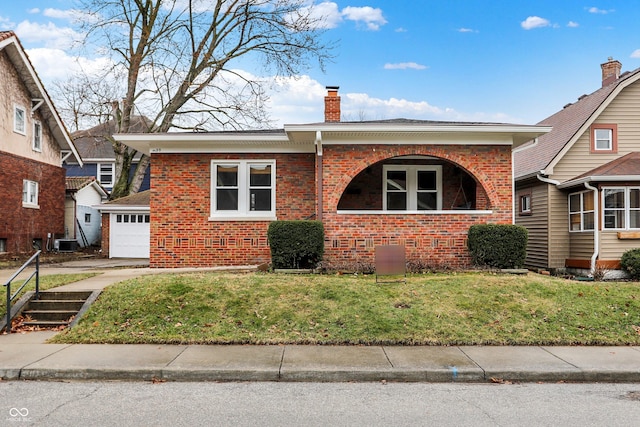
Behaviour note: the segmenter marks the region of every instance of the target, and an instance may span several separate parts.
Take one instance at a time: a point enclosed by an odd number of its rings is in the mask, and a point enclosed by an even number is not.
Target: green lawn
[[[309,275],[193,273],[185,274],[149,275],[108,287],[77,326],[54,337],[54,343],[227,343],[275,344],[280,343],[316,344],[529,345],[640,345],[640,288],[633,282],[578,282],[534,274],[519,276],[482,273],[427,274],[410,276],[406,283],[376,284],[374,275]]]

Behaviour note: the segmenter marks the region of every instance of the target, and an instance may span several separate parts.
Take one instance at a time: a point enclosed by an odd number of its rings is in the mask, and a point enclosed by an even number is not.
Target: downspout
[[[322,139],[322,135],[321,131],[316,131],[315,146],[316,144],[316,165],[317,197],[317,210],[316,219],[322,222],[323,218],[323,154]]]
[[[599,204],[598,189],[586,182],[584,184],[587,189],[593,191],[594,197],[594,251],[591,257],[591,263],[590,265],[592,278],[596,271],[596,261],[599,254]]]

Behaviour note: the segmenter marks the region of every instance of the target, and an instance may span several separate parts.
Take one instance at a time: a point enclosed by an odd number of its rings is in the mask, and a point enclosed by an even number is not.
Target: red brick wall
[[[102,227],[101,232],[101,255],[104,257],[109,257],[110,253],[110,238],[109,240],[110,234],[110,213],[103,213],[101,217],[101,223]]]
[[[511,146],[447,146],[325,145],[324,150],[323,185],[325,237],[325,260],[330,263],[361,261],[373,262],[374,246],[382,244],[404,244],[407,248],[407,259],[420,259],[433,265],[464,268],[470,264],[467,248],[467,230],[475,223],[511,223],[512,212],[511,179]],[[211,159],[276,159],[277,217],[282,220],[312,218],[315,212],[314,154],[153,154],[151,165],[152,186],[151,197],[151,267],[209,266],[255,264],[270,261],[270,253],[267,240],[268,221],[210,221]],[[360,215],[337,214],[338,202],[349,184],[360,172],[380,161],[402,155],[423,155],[435,157],[457,165],[476,180],[476,204],[478,209],[492,210],[491,214],[465,214],[457,213],[414,215],[365,213]],[[444,200],[451,200],[450,193]]]
[[[2,203],[0,209],[0,238],[7,239],[7,251],[11,253],[24,253],[33,252],[32,243],[33,239],[41,239],[45,250],[47,241],[47,232],[52,234],[52,242],[55,237],[64,238],[65,170],[61,167],[53,166],[0,151],[0,199]],[[22,207],[23,179],[39,182],[38,199],[39,209]]]
[[[270,261],[270,252],[267,240],[268,221],[210,221],[211,159],[276,159],[276,215],[279,220],[288,220],[313,218],[315,214],[315,191],[314,154],[153,154],[151,164],[151,236],[150,267],[214,266],[225,265],[251,265]]]
[[[324,200],[323,219],[325,226],[325,259],[328,263],[373,262],[375,246],[385,244],[405,244],[407,259],[420,259],[433,265],[459,268],[469,266],[470,262],[467,247],[467,233],[470,226],[477,223],[511,223],[512,214],[511,159],[511,146],[404,146],[388,145],[352,146],[326,145],[324,151],[323,196]],[[478,209],[491,209],[491,214],[461,214],[389,215],[366,214],[357,215],[336,213],[338,202],[349,182],[363,170],[376,162],[401,155],[428,155],[455,163],[477,180],[476,201]]]

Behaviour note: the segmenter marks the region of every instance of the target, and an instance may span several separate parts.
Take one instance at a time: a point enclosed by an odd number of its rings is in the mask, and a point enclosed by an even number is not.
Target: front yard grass
[[[201,273],[149,275],[108,287],[75,328],[56,335],[52,342],[64,343],[275,344],[458,345],[640,345],[640,288],[636,282],[578,282],[534,274],[519,276],[473,272],[465,273],[410,275],[405,283],[375,284],[375,275],[308,275]]]

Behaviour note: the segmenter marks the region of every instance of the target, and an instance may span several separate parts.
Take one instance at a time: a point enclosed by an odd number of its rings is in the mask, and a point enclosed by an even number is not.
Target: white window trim
[[[38,182],[24,179],[23,182],[23,191],[22,206],[28,208],[35,208],[39,209],[38,198],[39,194],[39,186]],[[35,203],[28,202],[31,199],[32,189],[35,188]],[[25,187],[26,189],[26,201],[25,198]],[[36,184],[32,185],[29,184]]]
[[[263,160],[257,159],[255,160],[212,160],[210,167],[211,176],[210,199],[210,221],[229,221],[238,220],[261,221],[272,221],[276,220],[276,163],[275,159],[267,159]],[[231,211],[227,210],[221,211],[215,209],[216,205],[216,165],[238,165],[238,210]],[[250,169],[251,165],[267,165],[271,166],[271,211],[252,211],[249,209],[250,203],[249,179]]]
[[[429,213],[437,211],[442,211],[442,165],[383,165],[383,212],[388,213],[407,213],[412,212]],[[387,190],[386,179],[388,171],[405,171],[407,178],[407,197],[408,209],[404,210],[387,210]],[[437,208],[434,210],[417,210],[417,175],[418,171],[436,171],[436,192]]]
[[[33,150],[38,152],[42,152],[42,146],[43,142],[42,135],[42,124],[40,121],[36,120],[33,123],[33,129],[32,148]],[[36,140],[37,136],[39,139],[39,145],[36,145]],[[39,129],[39,131],[36,130]]]
[[[613,135],[614,131],[610,128],[596,128],[592,131],[594,131],[594,148],[593,146],[594,151],[598,151],[609,152],[613,150]],[[608,139],[598,139],[597,136],[599,131],[608,131]],[[604,148],[598,148],[598,141],[608,141],[608,147]]]
[[[569,194],[567,199],[568,203],[568,218],[569,232],[593,232],[597,225],[598,224],[594,224],[594,229],[584,229],[584,215],[587,213],[594,213],[594,219],[595,217],[595,210],[584,210],[584,194],[592,192],[590,191],[582,191]],[[572,195],[580,195],[580,210],[572,212],[571,209],[571,202],[570,200]],[[580,214],[580,229],[576,230],[572,230],[571,215],[573,214]]]
[[[107,187],[111,187],[114,185],[115,173],[115,163],[98,163],[97,166],[96,174],[97,176],[97,180],[102,186]],[[102,166],[109,166],[111,169],[111,180],[112,181],[108,182],[102,180],[102,175],[101,170]]]
[[[27,121],[27,111],[25,107],[16,104],[15,106],[14,104],[13,115],[13,131],[22,135],[26,135]],[[22,129],[19,129],[17,125],[18,125],[16,118],[16,114],[18,110],[21,110],[23,114],[24,120],[23,119]]]
[[[602,222],[602,229],[608,231],[640,230],[640,227],[636,228],[630,228],[630,213],[632,210],[630,207],[630,190],[640,190],[640,186],[616,186],[614,187],[603,187],[601,193],[601,201],[603,221]],[[606,227],[605,212],[607,209],[605,206],[605,196],[606,190],[624,190],[624,208],[610,208],[608,209],[619,211],[624,211],[624,222],[625,226],[623,227],[610,228]],[[639,210],[634,208],[633,210]]]

